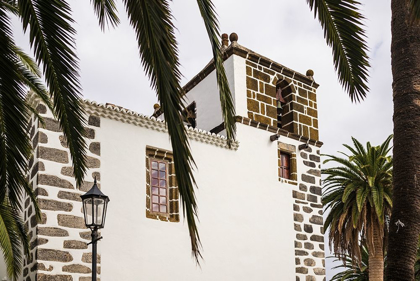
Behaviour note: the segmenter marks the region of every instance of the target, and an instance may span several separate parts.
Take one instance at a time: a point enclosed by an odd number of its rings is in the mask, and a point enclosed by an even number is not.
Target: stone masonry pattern
[[[258,57],[251,56],[246,61],[246,77],[248,118],[249,118],[261,123],[277,127],[277,112],[276,85],[278,82],[283,90],[282,95],[286,102],[282,110],[282,128],[292,133],[298,134],[315,141],[319,141],[317,108],[316,95],[316,88],[305,84],[279,72],[281,69],[276,69],[275,65],[264,65],[260,63]]]
[[[303,167],[299,167],[300,172],[299,175],[298,184],[291,193],[294,201],[293,208],[294,213],[295,249],[296,281],[314,281],[325,280],[325,257],[324,250],[323,207],[321,199],[322,195],[321,182],[320,153],[319,149],[315,151],[311,147],[297,152],[303,161]]]
[[[27,281],[84,281],[91,280],[91,262],[92,258],[91,247],[87,245],[91,239],[91,231],[85,228],[80,195],[91,189],[95,176],[100,188],[100,144],[97,140],[97,133],[100,129],[100,118],[95,116],[89,116],[86,131],[86,140],[88,147],[87,155],[88,171],[84,182],[80,187],[76,187],[69,150],[66,141],[58,123],[48,108],[40,102],[37,107],[37,112],[44,118],[45,125],[44,127],[34,115],[30,121],[30,136],[35,153],[29,163],[30,169],[28,175],[29,180],[35,191],[37,201],[41,211],[41,220],[37,221],[34,208],[29,198],[25,198],[24,209],[24,221],[29,232],[31,252],[29,258],[25,258],[22,277],[18,280]],[[100,255],[98,255],[98,272],[100,275]],[[53,174],[46,173],[45,171],[57,172]],[[97,251],[100,252],[100,244]]]

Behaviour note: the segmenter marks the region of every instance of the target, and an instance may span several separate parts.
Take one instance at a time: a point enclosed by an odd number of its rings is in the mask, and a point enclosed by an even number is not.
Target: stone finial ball
[[[154,106],[153,106],[155,110],[161,107],[160,106],[158,103],[155,103]]]
[[[229,38],[231,42],[235,42],[238,41],[238,35],[235,33],[231,33],[229,37]]]
[[[310,76],[310,77],[314,76],[314,71],[310,69],[308,69],[306,73],[306,76]]]
[[[221,37],[223,38],[221,39],[226,39],[227,40],[228,38],[228,34],[227,33],[223,33]]]

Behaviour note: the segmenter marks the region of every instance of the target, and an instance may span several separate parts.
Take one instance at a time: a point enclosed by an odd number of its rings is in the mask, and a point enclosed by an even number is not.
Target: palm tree
[[[333,267],[332,269],[344,269],[344,270],[336,274],[332,277],[330,281],[369,281],[369,253],[366,247],[361,247],[361,258],[360,262],[356,267],[349,256],[346,256],[344,261],[341,265]],[[340,259],[336,259],[335,262],[341,261]]]
[[[419,281],[420,279],[420,239],[419,237],[418,244],[417,253],[416,257],[416,261],[414,267],[415,274],[414,275],[416,281]]]
[[[369,252],[369,263],[370,267],[369,280],[383,280],[383,267],[384,241],[388,233],[384,229],[385,216],[390,214],[392,206],[392,158],[388,154],[391,148],[389,146],[392,139],[392,134],[380,146],[373,146],[368,142],[365,149],[357,139],[352,138],[354,147],[343,145],[349,150],[350,154],[341,153],[346,157],[342,158],[328,154],[324,163],[331,162],[341,165],[321,171],[326,176],[324,183],[323,203],[329,212],[324,225],[325,229],[329,232],[330,246],[332,245],[336,256],[344,260],[349,256],[354,264],[360,264],[362,260],[362,255],[359,241],[361,236],[361,243]]]
[[[331,281],[369,281],[368,271],[369,273],[369,253],[366,247],[362,246],[361,251],[362,256],[360,265],[356,266],[352,265],[352,260],[347,256],[343,264],[335,267],[332,269],[337,269],[342,268],[346,270],[338,273],[332,277]],[[414,281],[420,281],[420,238],[418,244],[416,260],[415,265],[415,272]],[[385,271],[388,263],[387,260],[387,256],[385,252],[384,259],[384,265]],[[339,258],[334,261],[339,261]]]
[[[394,204],[390,227],[388,250],[388,266],[386,272],[387,280],[413,280],[418,242],[418,237],[420,233],[420,184],[417,179],[420,166],[420,152],[418,148],[420,144],[420,133],[417,125],[420,120],[418,101],[420,94],[419,84],[420,58],[418,51],[420,47],[420,1],[416,0],[392,0],[391,4],[392,14],[391,30],[392,34],[391,49],[391,57],[393,80],[394,120],[394,175]]]

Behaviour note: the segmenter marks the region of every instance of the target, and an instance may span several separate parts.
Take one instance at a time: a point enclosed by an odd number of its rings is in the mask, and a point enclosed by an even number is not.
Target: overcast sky
[[[238,43],[277,62],[305,74],[307,69],[313,69],[315,73],[314,78],[320,85],[317,92],[319,115],[320,140],[324,142],[322,153],[332,154],[342,149],[342,143],[350,143],[352,135],[363,142],[370,141],[374,144],[382,143],[388,135],[392,133],[392,81],[390,61],[390,0],[365,0],[362,9],[367,19],[366,24],[370,54],[370,92],[366,100],[359,104],[352,104],[346,93],[342,90],[333,67],[331,50],[326,44],[318,21],[314,19],[305,0],[213,0],[219,16],[221,33],[237,32],[239,38]],[[101,32],[89,1],[70,1],[76,22],[77,36],[77,53],[80,59],[81,79],[84,98],[102,103],[110,102],[146,114],[152,114],[153,105],[157,100],[141,67],[134,33],[128,23],[124,9],[118,0],[121,23],[118,28]],[[210,45],[195,1],[191,0],[171,1],[177,32],[183,84],[187,82],[205,66],[212,57]],[[18,44],[24,47],[28,45],[26,37],[21,36],[19,22],[15,21],[15,31]]]

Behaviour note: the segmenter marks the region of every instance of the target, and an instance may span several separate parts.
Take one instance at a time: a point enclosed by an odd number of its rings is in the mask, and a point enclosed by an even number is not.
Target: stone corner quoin
[[[99,117],[92,115],[88,117],[88,123],[86,129],[86,139],[88,147],[87,155],[88,173],[82,186],[76,188],[69,150],[66,141],[57,121],[53,118],[52,114],[44,104],[39,103],[36,108],[37,112],[44,118],[45,126],[33,115],[30,120],[29,133],[35,153],[29,163],[29,171],[28,175],[30,183],[34,189],[41,212],[41,220],[37,221],[33,204],[29,198],[24,198],[23,218],[29,233],[30,241],[30,253],[29,258],[24,258],[24,267],[20,280],[57,281],[90,280],[92,254],[87,245],[90,241],[90,231],[85,227],[80,196],[92,187],[95,176],[100,188],[101,147],[96,134],[100,129],[101,121]],[[98,261],[98,272],[100,272],[100,255]],[[51,171],[60,171],[52,175]]]

